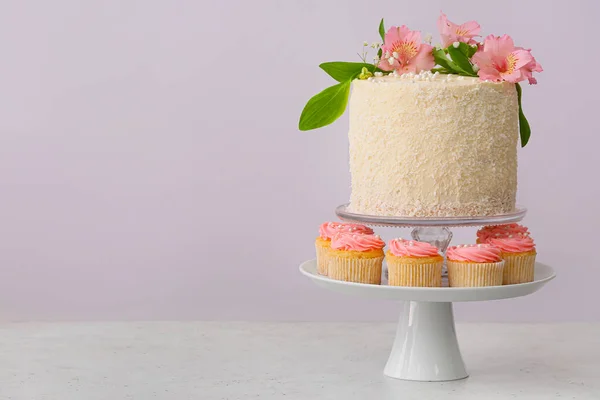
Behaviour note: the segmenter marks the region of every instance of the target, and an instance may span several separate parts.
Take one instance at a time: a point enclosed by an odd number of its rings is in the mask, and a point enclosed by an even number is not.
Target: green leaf
[[[382,18],[379,25],[379,34],[382,40],[382,45],[385,41],[385,36],[384,19]],[[383,53],[381,48],[380,47],[377,53],[378,57],[381,58]]]
[[[468,44],[463,42],[459,42],[458,50],[463,54],[469,59],[474,55],[477,50],[477,47],[474,47]],[[453,45],[452,45],[448,47],[453,47]]]
[[[372,64],[353,62],[329,62],[318,65],[322,69],[334,79],[339,82],[344,82],[356,78],[360,73],[363,67],[367,68],[370,72],[374,72],[378,69]]]
[[[521,144],[522,147],[525,147],[528,142],[530,138],[531,133],[531,129],[529,124],[523,112],[521,100],[522,95],[522,91],[521,86],[517,82],[516,87],[518,97],[519,115],[519,124]]]
[[[442,67],[451,72],[454,72],[456,67],[454,63],[446,57],[446,54],[443,49],[434,48],[432,53],[434,57],[436,64]]]
[[[433,54],[436,64],[445,69],[448,73],[466,76],[477,76],[470,61],[471,56],[477,50],[465,43],[460,43],[458,48],[454,48],[452,45],[445,49],[434,48]],[[446,51],[451,56],[451,60],[446,57]]]
[[[473,67],[468,57],[461,51],[460,46],[456,49],[452,44],[447,50],[451,57],[456,67],[457,72],[461,72],[469,76],[477,76],[473,69]]]
[[[477,46],[472,46],[466,43],[461,42],[459,45],[459,50],[469,59],[471,59],[473,55],[477,52]]]
[[[385,43],[385,32],[384,23],[384,19],[382,18],[379,25],[379,33],[383,43],[384,41]]]
[[[299,122],[299,130],[305,131],[322,127],[331,124],[343,114],[346,108],[350,91],[351,80],[349,80],[330,87],[324,90],[311,98],[303,109]]]

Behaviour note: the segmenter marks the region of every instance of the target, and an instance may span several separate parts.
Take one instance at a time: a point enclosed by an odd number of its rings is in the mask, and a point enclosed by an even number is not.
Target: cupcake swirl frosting
[[[438,250],[436,247],[428,243],[417,241],[410,240],[406,240],[399,238],[398,239],[394,239],[389,242],[389,247],[390,251],[394,256],[403,257],[433,257],[439,255]]]
[[[526,236],[530,234],[527,227],[514,223],[511,224],[503,225],[498,225],[486,226],[481,229],[477,231],[477,236],[480,242],[486,242],[490,238],[496,238],[507,237],[511,235],[522,235]]]
[[[332,238],[331,245],[331,249],[342,250],[363,251],[367,251],[381,249],[385,246],[385,243],[379,236],[370,234],[360,234],[343,232],[339,232]]]
[[[374,233],[372,229],[360,224],[339,223],[333,222],[325,222],[320,226],[319,230],[319,234],[321,238],[326,239],[331,239],[338,233],[344,232],[348,233],[361,234],[372,234]]]
[[[525,236],[520,235],[514,236],[508,237],[490,238],[485,242],[498,248],[502,251],[508,253],[514,253],[527,252],[535,250],[535,244],[532,238]]]
[[[489,244],[479,244],[475,245],[465,245],[453,246],[448,249],[446,254],[448,259],[454,261],[464,261],[471,262],[488,263],[501,261],[501,251],[500,249]]]

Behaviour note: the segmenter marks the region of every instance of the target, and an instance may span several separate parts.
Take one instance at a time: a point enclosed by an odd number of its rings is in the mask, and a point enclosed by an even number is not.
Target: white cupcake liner
[[[530,282],[534,281],[534,276],[536,253],[503,253],[503,257],[505,261],[505,265],[503,275],[503,284],[516,284]]]
[[[447,259],[448,279],[450,287],[469,287],[492,286],[498,286],[502,285],[503,279],[503,273],[505,262],[504,260],[494,263],[481,263],[457,262]]]
[[[430,287],[442,287],[442,272],[443,260],[435,263],[405,263],[387,258],[388,274],[388,284],[392,286]]]
[[[381,284],[382,264],[384,257],[362,258],[338,257],[330,253],[328,256],[329,261],[328,266],[328,276],[333,279],[351,282],[375,284]]]
[[[321,246],[318,241],[315,245],[316,249],[316,256],[318,273],[327,276],[328,274],[327,270],[328,264],[328,254],[330,250],[330,246]]]

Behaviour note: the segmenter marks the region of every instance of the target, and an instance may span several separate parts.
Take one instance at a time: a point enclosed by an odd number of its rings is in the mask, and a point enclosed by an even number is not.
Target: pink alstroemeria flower
[[[410,72],[417,73],[424,70],[430,70],[436,65],[432,54],[433,46],[421,42],[421,35],[419,31],[411,31],[404,25],[400,27],[391,27],[386,34],[382,50],[382,57],[379,63],[379,68],[386,71],[390,71],[394,70],[400,73],[406,73]]]
[[[533,76],[533,72],[543,72],[543,69],[541,65],[537,62],[533,56],[532,57],[532,61],[530,61],[527,65],[522,68],[523,76],[524,78],[528,79],[529,84],[537,84],[537,80]],[[526,51],[531,52],[531,49],[522,49]]]
[[[480,25],[475,21],[469,21],[460,25],[458,25],[448,20],[447,16],[442,11],[438,21],[438,27],[442,42],[442,47],[447,47],[451,45],[455,42],[462,42],[470,44],[476,44],[476,41],[472,39],[480,35]]]
[[[485,38],[484,44],[482,49],[478,50],[472,58],[473,63],[479,68],[478,74],[481,80],[502,81],[507,81],[513,83],[517,83],[527,78],[531,84],[536,82],[531,72],[541,72],[542,68],[536,61],[528,50],[514,46],[514,42],[510,36],[506,35],[499,37],[490,35]]]

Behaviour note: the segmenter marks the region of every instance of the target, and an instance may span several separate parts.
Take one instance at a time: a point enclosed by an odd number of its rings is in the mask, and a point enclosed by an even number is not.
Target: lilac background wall
[[[347,116],[323,130],[298,133],[297,121],[305,100],[332,82],[317,66],[321,61],[353,60],[363,40],[375,41],[379,19],[436,34],[435,21],[441,8],[456,22],[477,19],[487,33],[510,33],[518,44],[531,48],[545,68],[538,86],[524,88],[524,106],[533,128],[531,144],[520,152],[520,202],[531,209],[525,222],[536,236],[541,260],[554,264],[561,277],[535,296],[515,300],[457,305],[459,319],[503,321],[600,320],[598,235],[600,219],[598,100],[599,86],[595,70],[600,63],[596,21],[600,8],[596,1],[379,1],[371,8],[363,1],[141,1],[125,0],[99,1],[36,1],[4,2],[0,10],[0,309],[1,319],[169,319],[364,320],[395,319],[397,304],[349,298],[321,290],[297,273],[297,264],[313,256],[313,242],[318,224],[333,217],[333,209],[349,197],[347,162]],[[474,229],[456,231],[456,241],[471,240]],[[397,231],[383,230],[388,238]]]

